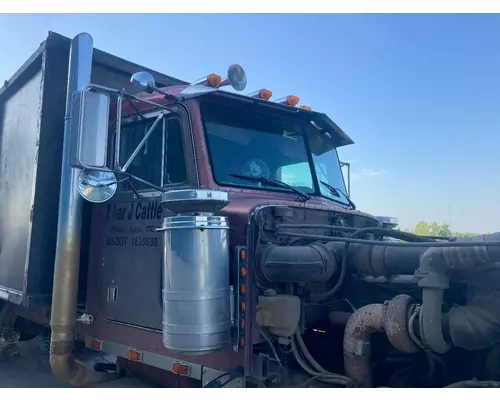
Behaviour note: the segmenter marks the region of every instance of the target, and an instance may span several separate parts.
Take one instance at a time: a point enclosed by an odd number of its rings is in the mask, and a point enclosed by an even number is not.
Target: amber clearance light
[[[299,102],[300,101],[299,97],[291,95],[286,97],[286,103],[291,106],[296,106]]]
[[[207,77],[207,85],[211,87],[218,88],[222,81],[222,77],[216,74],[209,74]]]
[[[269,100],[272,96],[272,91],[271,91],[267,89],[261,89],[248,95],[249,97],[258,98],[264,100]]]
[[[277,101],[278,103],[288,105],[294,107],[298,104],[300,100],[299,97],[293,95],[289,95],[284,98]]]
[[[262,89],[258,91],[259,95],[259,99],[260,98],[264,100],[269,100],[272,96],[272,91],[271,91],[267,89]]]

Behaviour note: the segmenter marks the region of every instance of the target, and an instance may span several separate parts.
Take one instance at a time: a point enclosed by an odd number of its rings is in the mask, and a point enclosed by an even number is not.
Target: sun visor
[[[325,114],[314,112],[313,111],[299,110],[300,114],[305,115],[310,115],[311,117],[309,122],[318,132],[325,136],[327,141],[331,142],[333,147],[342,147],[348,145],[354,144],[354,141],[341,129]]]
[[[318,140],[317,153],[312,148],[314,154],[320,154],[326,151],[327,148],[336,148],[354,144],[354,141],[331,120],[326,114],[313,111],[280,103],[220,90],[214,90],[209,87],[207,91],[204,87],[202,90],[196,89],[191,93],[184,93],[186,91],[181,92],[182,97],[186,98],[186,94],[188,98],[199,97],[217,97],[238,100],[247,103],[247,105],[260,106],[269,110],[271,109],[278,112],[281,111],[292,114],[295,117],[302,120],[314,128],[309,132],[315,132],[318,136]]]

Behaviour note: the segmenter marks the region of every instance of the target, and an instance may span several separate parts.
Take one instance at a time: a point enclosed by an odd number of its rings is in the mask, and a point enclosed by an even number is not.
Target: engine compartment
[[[265,354],[271,362],[268,386],[291,387],[303,386],[382,387],[443,387],[474,379],[482,381],[498,381],[500,373],[500,306],[499,233],[447,240],[417,236],[394,230],[380,228],[377,221],[361,215],[300,208],[267,206],[255,213],[254,220],[255,271],[258,294],[256,321],[260,342],[254,345],[254,354]],[[472,381],[484,387],[491,383]],[[389,242],[384,237],[398,239]]]

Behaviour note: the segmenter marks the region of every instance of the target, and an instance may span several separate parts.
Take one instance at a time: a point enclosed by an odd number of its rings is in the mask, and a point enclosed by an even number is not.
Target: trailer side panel
[[[50,32],[47,38],[28,60],[0,90],[0,298],[29,307],[50,305],[51,300],[57,229],[57,222],[64,128],[64,121],[70,40],[58,34]],[[94,51],[91,82],[117,89],[124,89],[133,93],[139,90],[130,86],[130,75],[137,71],[146,70],[153,74],[159,87],[185,83],[176,79],[96,49]],[[91,204],[85,201],[83,210],[79,297],[80,304],[85,301],[89,246]]]
[[[53,275],[57,230],[57,224],[64,126],[64,121],[67,77],[68,71],[68,51],[52,45],[48,40],[42,56],[42,68],[43,78],[39,114],[39,130],[38,157],[34,162],[34,172],[36,180],[33,192],[32,205],[31,236],[25,286],[25,298],[24,302],[25,306],[50,304],[52,295]]]
[[[26,266],[29,261],[27,256],[30,243],[32,208],[32,199],[39,140],[38,119],[43,77],[42,71],[39,67],[31,76],[25,76],[25,82],[7,98],[1,103],[0,142],[0,202],[1,206],[0,219],[0,285],[2,289],[2,297],[19,304],[22,300],[22,294],[24,290]]]

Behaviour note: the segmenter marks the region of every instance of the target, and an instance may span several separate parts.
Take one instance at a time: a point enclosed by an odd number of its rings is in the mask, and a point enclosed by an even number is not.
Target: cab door
[[[107,319],[115,322],[160,330],[162,326],[162,235],[155,230],[161,225],[162,219],[170,213],[161,206],[161,192],[147,184],[134,179],[119,179],[119,187],[116,195],[100,209],[101,242],[100,263],[98,270],[98,305],[100,313]],[[132,162],[127,172],[141,179],[165,190],[170,190],[197,186],[196,170],[190,166],[194,165],[190,130],[186,111],[181,106],[175,106],[170,109],[172,113],[165,116],[152,133],[144,147]],[[125,163],[156,119],[160,112],[153,112],[141,119],[122,123],[120,139],[120,164]]]

